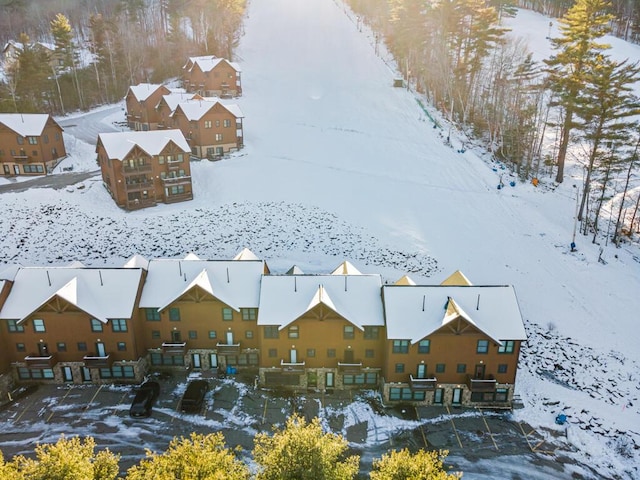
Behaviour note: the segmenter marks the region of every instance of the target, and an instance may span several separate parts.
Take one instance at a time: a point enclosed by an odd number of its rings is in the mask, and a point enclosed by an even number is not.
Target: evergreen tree
[[[558,52],[546,61],[548,68],[548,84],[555,97],[554,105],[559,106],[563,114],[563,120],[560,126],[560,142],[557,159],[557,172],[556,179],[559,183],[563,181],[566,155],[571,133],[575,126],[574,119],[576,104],[579,100],[580,91],[584,89],[587,81],[585,77],[591,65],[599,60],[603,51],[610,47],[597,41],[609,32],[609,23],[612,17],[607,11],[609,4],[604,0],[578,0],[575,4],[560,21],[561,37],[551,39],[552,47]]]
[[[147,450],[147,458],[141,461],[139,465],[134,466],[128,469],[126,480],[172,480],[176,479],[247,480],[249,476],[248,468],[235,457],[234,453],[225,447],[223,434],[219,432],[207,435],[192,433],[189,438],[175,438],[170,442],[168,450],[160,455]]]
[[[346,456],[347,442],[342,436],[323,432],[318,418],[313,419],[311,423],[307,423],[302,417],[295,415],[287,420],[285,428],[281,431],[276,430],[273,436],[263,433],[257,434],[255,438],[254,459],[259,466],[259,470],[256,476],[256,480],[346,480],[353,479],[358,472],[359,466],[359,456]]]
[[[84,108],[84,97],[78,75],[78,58],[79,54],[75,45],[72,28],[68,19],[65,15],[58,13],[54,19],[50,22],[51,33],[54,39],[55,48],[55,56],[57,63],[54,67],[54,71],[58,89],[62,109],[64,113],[64,107],[58,78],[60,74],[70,74],[77,96],[77,103],[80,108]]]
[[[370,474],[370,480],[453,480],[461,478],[462,474],[458,472],[454,473],[447,473],[443,465],[443,461],[449,453],[446,451],[428,451],[421,450],[414,454],[412,454],[406,449],[398,451],[394,450],[373,461],[373,469]]]
[[[37,44],[32,44],[28,36],[24,33],[19,36],[22,49],[18,55],[16,61],[11,64],[7,72],[8,82],[17,112],[36,113],[47,109],[49,101],[49,82],[50,70],[49,66],[50,58],[47,50]]]

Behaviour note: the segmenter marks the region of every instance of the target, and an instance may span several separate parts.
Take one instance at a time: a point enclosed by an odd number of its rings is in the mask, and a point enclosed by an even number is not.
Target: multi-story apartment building
[[[63,130],[57,122],[48,114],[0,113],[0,175],[6,176],[29,175],[43,175],[51,171],[66,155],[66,151],[63,138]]]
[[[158,114],[158,120],[157,129],[171,129],[178,128],[175,121],[171,116],[179,103],[194,99],[202,100],[204,98],[197,94],[182,92],[172,92],[161,97],[161,99],[155,107]]]
[[[229,105],[224,104],[214,98],[196,99],[179,103],[172,114],[173,125],[181,130],[189,143],[192,155],[202,158],[214,158],[239,149],[243,147],[243,115],[238,105],[233,104]]]
[[[103,133],[99,135],[96,150],[104,185],[118,206],[128,210],[132,210],[156,205],[158,202],[171,203],[193,199],[190,165],[189,163],[190,155],[189,145],[179,130],[158,130],[156,131]]]
[[[217,96],[223,98],[237,97],[242,95],[241,72],[239,65],[222,58],[218,58],[214,56],[197,56],[189,58],[183,68],[183,86],[188,92],[197,93],[203,96]]]
[[[133,130],[142,131],[156,130],[160,121],[158,112],[156,107],[163,96],[169,94],[177,89],[170,89],[164,85],[144,83],[141,83],[135,86],[130,86],[125,97],[126,111],[126,118],[128,126]]]
[[[511,406],[521,343],[526,337],[515,293],[512,286],[474,286],[458,271],[439,285],[417,285],[407,277],[391,285],[384,285],[379,274],[363,274],[346,261],[329,274],[303,274],[297,267],[282,275],[271,275],[265,262],[246,249],[231,260],[202,260],[192,253],[181,259],[148,260],[136,255],[121,268],[52,267],[18,268],[14,281],[5,280],[0,287],[0,339],[0,367],[9,368],[17,381],[85,382],[138,381],[148,369],[185,368],[228,371],[244,370],[256,374],[261,386],[322,391],[364,388],[379,390],[385,402],[413,402],[417,404],[487,405],[499,407]]]

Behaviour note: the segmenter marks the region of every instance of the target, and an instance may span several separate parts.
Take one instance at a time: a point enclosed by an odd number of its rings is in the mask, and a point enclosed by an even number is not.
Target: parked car
[[[130,408],[130,416],[135,417],[146,417],[150,416],[153,404],[159,396],[160,386],[158,382],[152,381],[147,381],[140,386],[136,392],[136,394]]]
[[[204,380],[194,380],[189,382],[181,400],[181,410],[185,412],[198,412],[202,407],[203,400],[209,388],[208,382]]]

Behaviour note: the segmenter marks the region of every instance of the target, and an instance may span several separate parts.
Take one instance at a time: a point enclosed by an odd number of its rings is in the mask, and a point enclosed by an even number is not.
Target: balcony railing
[[[157,204],[154,198],[149,198],[145,199],[140,199],[128,200],[125,207],[129,210],[134,210],[147,207],[154,206]]]
[[[193,193],[191,192],[184,192],[186,193],[178,194],[173,194],[166,196],[165,197],[165,203],[169,204],[193,199]]]
[[[240,353],[240,343],[233,344],[225,343],[217,343],[216,348],[217,348],[217,352],[218,354],[227,355],[231,355]]]
[[[182,176],[180,177],[168,177],[162,178],[162,179],[164,186],[170,186],[184,184],[191,184],[191,176]]]
[[[51,353],[53,354],[45,355],[31,354],[27,355],[24,359],[26,363],[28,368],[53,368],[57,362],[57,357],[55,353]]]
[[[17,154],[13,155],[13,159],[17,161],[28,161],[30,157],[26,154],[24,153],[20,153],[22,154]]]
[[[411,388],[416,389],[431,390],[435,390],[437,382],[437,378],[434,377],[430,378],[416,378],[410,375]]]
[[[123,165],[123,173],[126,174],[135,174],[143,172],[151,172],[153,168],[152,164],[148,163],[144,163],[146,164],[134,165],[136,166],[127,165]]]
[[[496,388],[497,383],[495,379],[476,379],[469,377],[468,380],[468,386],[471,392],[494,392]]]
[[[281,365],[282,373],[286,373],[297,374],[303,373],[305,371],[305,367],[306,361],[294,362],[286,362],[283,360],[281,360]]]
[[[147,181],[136,182],[130,183],[125,183],[125,191],[130,192],[136,191],[149,190],[153,189],[154,185],[155,184],[151,181],[147,180]]]
[[[186,342],[162,342],[162,350],[163,354],[168,355],[183,355],[187,352]]]
[[[356,360],[357,361],[343,362],[338,361],[338,368],[340,372],[347,373],[357,373],[361,371],[362,367],[362,361]]]
[[[113,360],[111,354],[107,354],[104,356],[98,356],[96,353],[91,355],[85,355],[83,358],[85,367],[90,368],[108,368],[112,366]]]

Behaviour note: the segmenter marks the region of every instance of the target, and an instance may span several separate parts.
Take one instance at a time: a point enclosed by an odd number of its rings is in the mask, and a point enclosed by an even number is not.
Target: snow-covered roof
[[[23,320],[56,296],[65,300],[93,317],[106,323],[107,319],[120,318],[131,318],[134,309],[142,271],[138,269],[112,268],[43,267],[20,268],[16,275],[12,289],[0,313],[0,318]]]
[[[140,268],[144,270],[148,270],[149,261],[145,258],[139,254],[135,254],[122,266],[125,268]]]
[[[252,251],[245,247],[232,259],[234,260],[260,260]]]
[[[4,265],[0,267],[0,279],[6,280],[13,281],[19,269],[23,266],[19,264],[10,264],[8,265]]]
[[[166,146],[171,141],[185,153],[190,153],[190,148],[184,136],[180,130],[176,129],[169,130],[139,131],[112,132],[99,134],[99,141],[103,146],[109,159],[123,160],[136,145],[148,154],[152,156],[158,155]]]
[[[403,276],[395,282],[395,285],[416,285],[416,283],[407,275],[405,275]]]
[[[360,275],[361,273],[355,266],[348,261],[344,261],[333,271],[330,273],[333,275]]]
[[[304,274],[304,273],[301,268],[300,269],[297,265],[293,265],[286,273],[288,275],[300,275]]]
[[[460,286],[471,286],[472,284],[470,280],[459,270],[457,270],[440,283],[442,285],[455,286],[455,285]]]
[[[204,260],[194,259],[159,259],[150,261],[148,272],[140,302],[140,307],[162,309],[166,307],[191,289],[197,286],[203,289],[219,300],[237,311],[241,308],[258,308],[260,293],[260,281],[264,267],[263,261]]]
[[[223,58],[220,58],[210,55],[206,56],[201,56],[189,57],[188,61],[183,68],[190,72],[197,63],[200,69],[204,72],[209,72],[219,64],[222,62],[228,63],[232,68],[238,72],[241,72],[240,66],[234,62],[230,62]]]
[[[282,329],[319,304],[323,304],[362,330],[364,326],[384,326],[384,319],[381,296],[381,276],[376,274],[332,275],[289,275],[263,276],[258,317],[258,325],[277,325]]]
[[[140,102],[141,102],[147,99],[159,89],[164,87],[164,85],[160,84],[141,83],[137,85],[129,87],[129,91],[133,93],[134,97]]]
[[[22,136],[40,136],[42,133],[50,116],[46,114],[8,113],[0,113],[0,123]]]
[[[214,97],[205,97],[201,99],[194,99],[182,102],[180,102],[172,114],[173,115],[178,108],[180,109],[189,121],[198,121],[207,113],[218,104],[227,110],[237,118],[243,118],[244,116],[240,108],[237,104],[224,104]]]
[[[166,103],[171,112],[174,111],[178,104],[185,101],[191,100],[195,98],[199,98],[199,95],[195,93],[177,92],[173,92],[167,95],[163,95],[161,100],[156,107],[163,101]]]
[[[184,257],[184,260],[201,260],[195,253],[191,252]]]
[[[422,286],[388,285],[383,287],[387,334],[388,339],[408,339],[413,344],[423,339],[453,320],[461,317],[497,342],[504,340],[526,340],[524,325],[514,288],[510,286]]]

